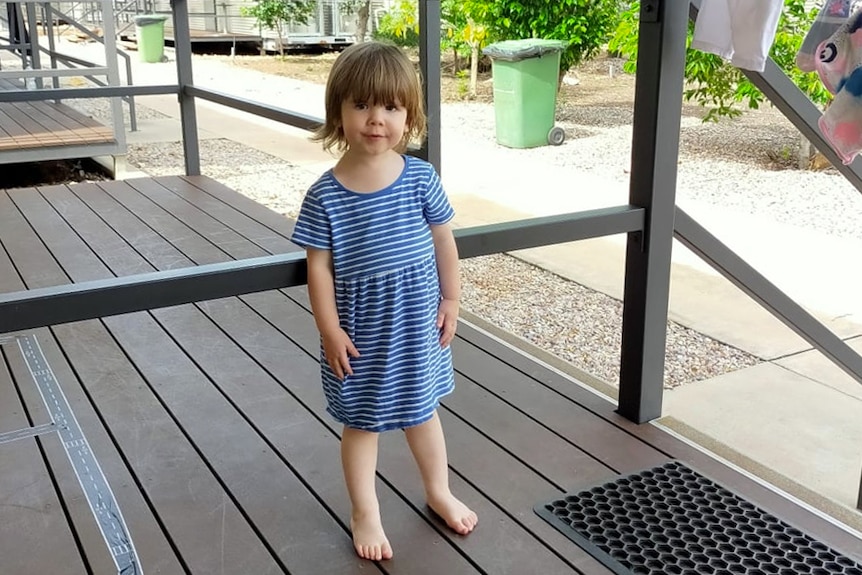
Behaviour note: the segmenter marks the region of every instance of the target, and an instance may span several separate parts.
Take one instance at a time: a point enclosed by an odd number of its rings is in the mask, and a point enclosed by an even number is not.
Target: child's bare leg
[[[425,423],[405,430],[406,439],[417,463],[422,477],[429,507],[436,513],[442,517],[449,527],[458,533],[464,535],[472,531],[478,521],[477,515],[463,503],[452,495],[449,486],[448,464],[445,440],[439,418],[436,411],[433,418]]]
[[[371,560],[389,559],[394,555],[384,532],[380,516],[379,505],[376,493],[376,473],[378,441],[378,434],[345,427],[342,434],[341,454],[345,480],[352,507],[351,516],[351,527],[355,549],[360,557]]]

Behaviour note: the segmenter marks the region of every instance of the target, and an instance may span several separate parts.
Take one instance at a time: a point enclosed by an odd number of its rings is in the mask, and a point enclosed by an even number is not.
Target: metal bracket
[[[644,0],[641,2],[640,19],[643,22],[655,23],[659,21],[659,11],[661,0]]]

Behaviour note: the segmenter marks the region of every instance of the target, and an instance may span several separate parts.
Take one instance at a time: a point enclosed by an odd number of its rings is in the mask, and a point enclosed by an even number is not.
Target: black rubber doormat
[[[862,575],[862,565],[773,516],[676,460],[662,466],[621,477],[607,483],[537,506],[535,512],[618,575]]]

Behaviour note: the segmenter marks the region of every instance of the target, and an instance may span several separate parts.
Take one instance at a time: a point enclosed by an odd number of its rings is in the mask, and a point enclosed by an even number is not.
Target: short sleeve
[[[428,181],[423,202],[423,211],[426,221],[431,225],[440,225],[449,222],[455,215],[454,210],[450,204],[443,188],[439,176],[434,168],[429,163],[428,168]]]
[[[305,248],[309,247],[318,249],[331,250],[331,227],[329,218],[313,187],[306,195],[303,201],[291,239],[296,244]]]

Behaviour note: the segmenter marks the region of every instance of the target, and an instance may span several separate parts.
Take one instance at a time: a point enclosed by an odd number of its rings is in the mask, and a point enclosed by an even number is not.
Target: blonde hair
[[[396,102],[407,110],[405,136],[396,151],[403,152],[411,140],[421,141],[426,132],[426,117],[424,109],[422,90],[419,77],[412,63],[401,48],[394,45],[375,41],[355,44],[345,49],[338,57],[332,67],[327,81],[325,99],[325,122],[312,136],[312,140],[321,142],[325,150],[345,151],[348,145],[342,128],[341,107],[345,100],[360,102],[388,104]]]

